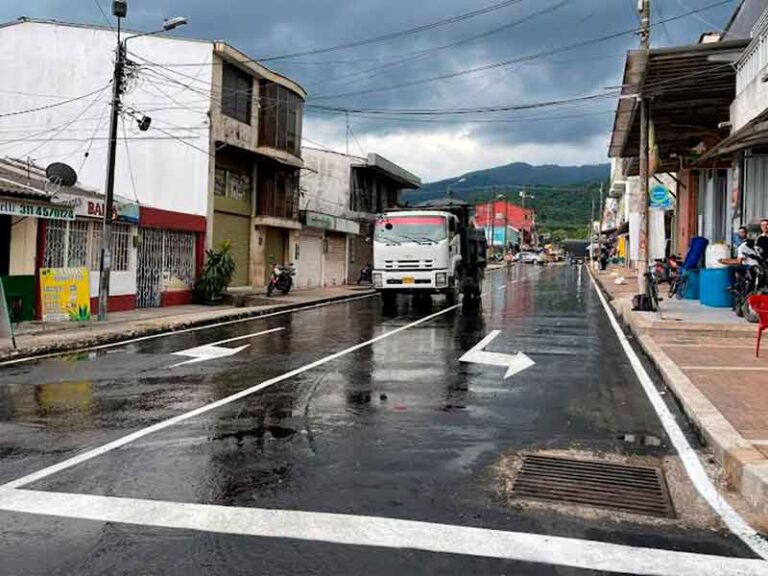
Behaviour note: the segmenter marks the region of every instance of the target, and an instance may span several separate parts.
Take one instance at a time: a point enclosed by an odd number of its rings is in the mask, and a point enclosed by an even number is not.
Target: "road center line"
[[[736,535],[759,556],[768,561],[768,542],[741,517],[719,493],[707,475],[695,451],[688,441],[674,416],[665,403],[621,328],[594,277],[590,273],[590,278],[609,320],[638,379],[678,454],[692,483],[701,496],[722,519],[732,532]],[[764,565],[763,571],[768,573],[768,565]]]
[[[285,329],[284,327],[279,327],[277,328],[271,329],[245,335],[231,338],[215,342],[205,344],[205,346],[216,346],[237,341],[248,339],[281,331]]]
[[[278,376],[186,413],[181,414],[132,433],[99,447],[84,452],[61,462],[0,486],[0,488],[18,488],[29,484],[92,459],[123,446],[143,437],[205,413],[265,389],[344,356],[402,332],[430,321],[453,311],[462,306],[458,304],[447,308],[371,339],[320,359],[316,361]]]
[[[27,490],[0,490],[0,510],[88,520],[268,538],[281,538],[346,545],[402,550],[407,549],[564,566],[594,571],[657,576],[765,576],[766,565],[763,561],[639,547],[570,538],[388,518],[285,510],[233,507]]]

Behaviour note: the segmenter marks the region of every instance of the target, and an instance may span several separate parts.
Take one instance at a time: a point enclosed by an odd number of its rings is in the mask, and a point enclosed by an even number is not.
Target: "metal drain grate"
[[[640,514],[674,518],[674,512],[662,471],[657,468],[534,455],[523,456],[523,465],[514,482],[512,491],[516,496],[566,502],[619,510]]]

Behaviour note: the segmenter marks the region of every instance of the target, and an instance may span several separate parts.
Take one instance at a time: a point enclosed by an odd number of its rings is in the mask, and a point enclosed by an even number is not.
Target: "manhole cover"
[[[512,491],[516,496],[572,503],[619,510],[640,514],[674,518],[674,512],[662,471],[657,468],[534,455],[523,456],[522,467],[515,480]]]

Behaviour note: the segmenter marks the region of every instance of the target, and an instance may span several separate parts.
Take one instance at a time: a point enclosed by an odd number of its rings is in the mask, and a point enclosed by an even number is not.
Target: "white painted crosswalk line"
[[[0,510],[86,520],[268,538],[279,538],[355,546],[365,546],[398,550],[406,549],[570,567],[601,572],[656,576],[765,576],[768,572],[768,563],[762,561],[630,546],[570,538],[389,518],[298,511],[220,506],[14,489],[0,489]]]

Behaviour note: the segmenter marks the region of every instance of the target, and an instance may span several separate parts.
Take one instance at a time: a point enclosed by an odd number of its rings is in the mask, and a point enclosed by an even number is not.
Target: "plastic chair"
[[[750,306],[757,315],[759,319],[757,340],[756,349],[756,357],[760,358],[760,347],[762,334],[768,327],[768,295],[758,294],[754,294],[748,297],[748,301]]]

